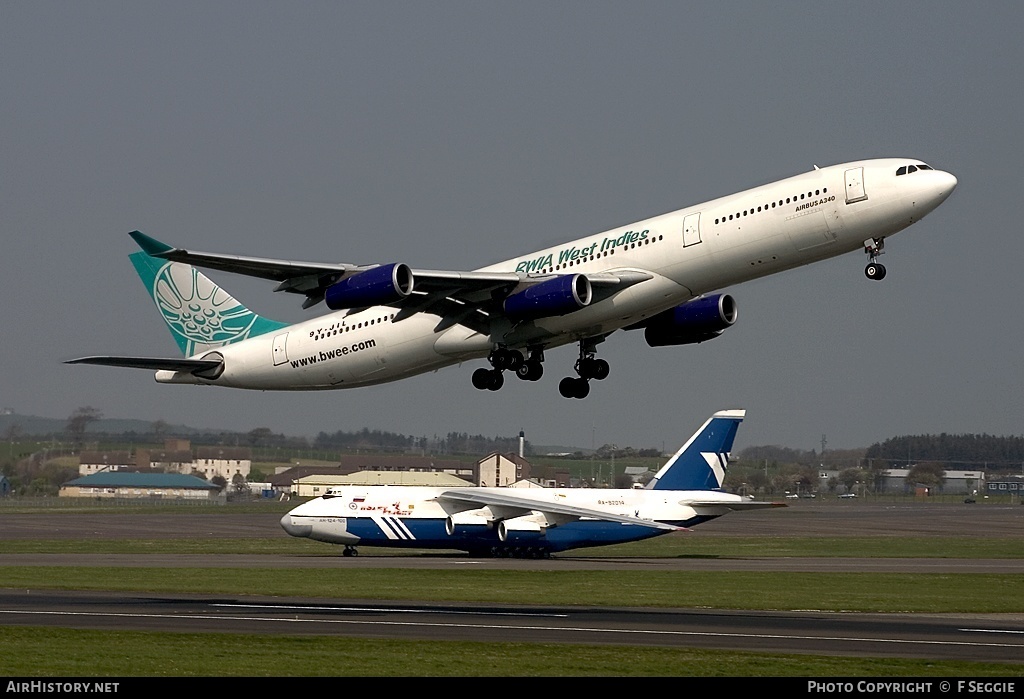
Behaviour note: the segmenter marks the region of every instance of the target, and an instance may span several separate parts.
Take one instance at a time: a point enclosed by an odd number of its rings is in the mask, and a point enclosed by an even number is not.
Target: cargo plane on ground
[[[283,517],[280,524],[289,535],[345,546],[344,556],[356,555],[358,545],[400,548],[453,549],[480,556],[548,557],[552,552],[635,541],[685,529],[734,511],[786,506],[782,503],[762,502],[721,490],[736,432],[746,413],[742,410],[717,411],[664,465],[644,489],[623,489],[480,487],[335,486],[323,496],[299,505]]]
[[[158,382],[199,384],[261,390],[314,390],[347,388],[390,382],[471,360],[486,359],[490,366],[476,369],[471,380],[477,389],[496,391],[503,385],[506,370],[529,382],[541,379],[546,351],[567,344],[579,344],[574,376],[563,377],[558,389],[565,398],[586,398],[592,381],[608,377],[609,362],[597,357],[597,346],[616,330],[640,330],[651,347],[698,343],[717,337],[737,320],[737,305],[732,295],[716,292],[726,287],[860,249],[867,253],[866,277],[880,281],[886,272],[878,260],[886,239],[921,219],[947,199],[958,183],[954,176],[910,157],[856,161],[822,168],[514,258],[473,271],[417,270],[401,262],[367,265],[289,261],[202,252],[170,246],[137,231],[130,234],[143,250],[129,256],[183,353],[177,358],[106,356],[81,357],[68,362],[153,369]],[[290,325],[257,316],[199,271],[198,267],[259,277],[278,283],[275,290],[302,295],[305,309],[323,302],[331,313]]]

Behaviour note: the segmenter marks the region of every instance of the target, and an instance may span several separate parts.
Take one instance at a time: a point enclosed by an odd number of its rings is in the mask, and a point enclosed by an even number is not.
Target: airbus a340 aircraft
[[[298,506],[282,518],[281,525],[289,535],[345,545],[344,556],[355,555],[357,545],[411,548],[457,549],[484,556],[544,557],[559,551],[640,540],[681,530],[734,511],[786,506],[782,503],[762,502],[720,491],[737,429],[745,414],[743,410],[718,411],[667,461],[645,489],[584,489],[489,487],[450,488],[386,486],[347,486],[331,488],[325,495]]]
[[[506,370],[529,382],[541,379],[546,350],[574,342],[580,346],[575,375],[560,380],[561,396],[581,399],[590,392],[590,381],[606,378],[610,365],[596,356],[596,346],[617,330],[642,330],[650,347],[696,343],[715,338],[737,321],[737,306],[732,296],[712,291],[863,248],[868,257],[866,276],[879,281],[886,270],[877,260],[888,237],[912,225],[943,202],[957,186],[956,177],[910,158],[862,160],[823,168],[532,253],[469,272],[413,269],[403,263],[368,265],[298,262],[200,252],[172,247],[136,231],[130,234],[143,250],[130,257],[185,356],[176,358],[90,356],[69,362],[155,369],[157,382],[199,384],[263,390],[307,390],[357,387],[393,381],[474,359],[487,358],[491,368],[477,368],[471,379],[477,389],[499,390]],[[303,308],[323,302],[333,312],[291,326],[255,315],[197,270],[197,266],[278,281],[276,290],[304,295]]]

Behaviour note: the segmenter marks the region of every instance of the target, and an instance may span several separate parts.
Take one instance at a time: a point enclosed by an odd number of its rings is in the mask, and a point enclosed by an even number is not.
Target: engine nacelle
[[[489,529],[492,525],[492,520],[485,516],[478,513],[457,513],[446,518],[445,525],[445,529],[448,536],[457,537],[477,536],[485,529]]]
[[[326,288],[324,296],[325,303],[332,310],[346,309],[388,304],[403,299],[411,294],[414,286],[414,276],[411,269],[403,263],[393,263],[386,265],[382,265],[351,276]]]
[[[649,345],[653,347],[697,343],[716,338],[727,328],[734,324],[737,318],[737,308],[735,300],[729,294],[719,294],[692,300],[655,316],[645,325],[645,339]]]
[[[589,305],[592,298],[592,288],[589,280],[584,274],[564,275],[534,285],[505,299],[504,310],[508,318],[514,321],[531,320],[546,317],[564,315]]]
[[[544,537],[545,532],[544,528],[540,522],[521,517],[512,519],[500,521],[498,525],[498,537],[501,542],[506,543],[514,543],[528,541],[533,541]]]

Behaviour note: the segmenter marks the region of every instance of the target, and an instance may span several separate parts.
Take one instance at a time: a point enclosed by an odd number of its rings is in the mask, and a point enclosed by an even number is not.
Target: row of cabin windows
[[[896,176],[899,176],[915,172],[919,170],[931,170],[934,168],[922,163],[915,165],[908,165],[899,167],[896,172]]]
[[[780,199],[777,203],[773,202],[747,210],[719,218],[715,218],[715,225],[757,213],[788,204],[811,197],[818,196],[827,193],[827,188],[810,192],[802,193],[798,196],[788,197],[784,200]]]
[[[344,322],[335,324],[327,328],[322,328],[309,332],[310,339],[319,340],[334,336],[340,333],[344,333],[381,323],[394,319],[395,313],[389,316],[385,316],[364,321],[350,325],[345,324]]]

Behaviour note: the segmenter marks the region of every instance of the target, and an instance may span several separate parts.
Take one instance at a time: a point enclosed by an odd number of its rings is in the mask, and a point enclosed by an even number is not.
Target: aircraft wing
[[[496,493],[489,489],[485,491],[477,488],[453,489],[442,492],[437,499],[484,506],[493,506],[515,510],[521,510],[523,514],[535,511],[560,515],[578,519],[585,518],[629,524],[670,531],[687,531],[686,528],[631,516],[614,514],[605,511],[540,500],[519,495]]]
[[[129,234],[149,256],[201,267],[245,275],[280,282],[275,290],[307,295],[304,307],[314,305],[323,299],[324,288],[345,278],[373,268],[377,265],[356,265],[344,263],[317,263],[202,252],[172,247],[135,230]],[[475,298],[490,299],[492,291],[505,289],[509,291],[521,282],[520,276],[513,273],[490,273],[424,270],[413,270],[416,281],[416,298],[405,299],[414,304],[427,296],[440,294],[445,297],[464,298],[467,303]]]
[[[164,370],[178,372],[188,372],[192,373],[215,370],[222,365],[222,360],[216,359],[170,358],[138,357],[107,356],[88,356],[66,361],[67,364],[85,364],[146,369],[155,371]]]
[[[416,313],[429,311],[443,317],[442,326],[460,323],[480,332],[488,332],[489,313],[501,312],[499,301],[519,289],[551,279],[557,275],[531,276],[508,272],[475,272],[413,269],[414,285],[411,295],[388,304],[399,309],[396,320],[400,320]],[[275,290],[306,295],[302,308],[308,308],[322,301],[327,287],[344,279],[372,269],[378,265],[356,265],[344,263],[317,263],[242,256],[202,252],[173,247],[137,231],[129,234],[149,256],[195,266],[251,276],[279,282]],[[650,274],[635,269],[586,275],[594,289],[594,300],[605,298],[629,286],[651,278]]]

